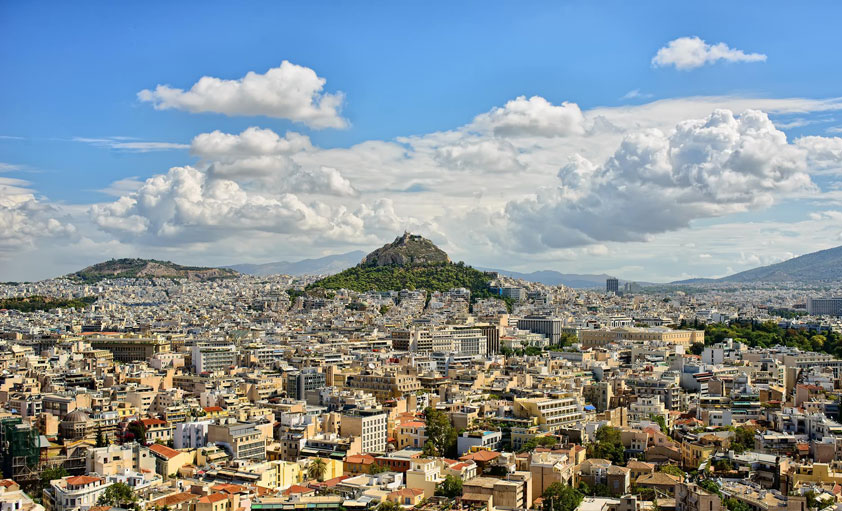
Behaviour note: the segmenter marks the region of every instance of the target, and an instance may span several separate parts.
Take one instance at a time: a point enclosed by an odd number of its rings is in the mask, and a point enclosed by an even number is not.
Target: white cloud
[[[202,77],[187,91],[167,85],[159,85],[153,90],[146,89],[139,92],[138,97],[141,101],[153,103],[156,109],[178,109],[195,113],[204,112],[221,113],[230,116],[264,116],[288,119],[315,128],[345,128],[348,122],[339,115],[345,94],[323,92],[326,81],[309,68],[293,64],[285,60],[279,67],[272,68],[263,74],[249,72],[242,79],[230,80],[207,76]]]
[[[680,70],[689,70],[720,61],[733,62],[765,62],[767,58],[765,54],[753,53],[746,53],[741,50],[731,48],[722,42],[712,45],[707,43],[698,37],[681,37],[671,41],[665,46],[659,49],[651,62],[654,67],[665,67],[672,66]]]
[[[629,99],[644,99],[651,98],[653,95],[649,93],[643,93],[638,89],[633,89],[623,95],[620,99],[624,100]]]
[[[139,152],[159,151],[185,149],[189,148],[189,145],[178,143],[146,141],[140,141],[125,137],[90,138],[80,137],[73,137],[73,141],[85,143],[100,147],[106,147],[114,149]]]
[[[108,187],[98,190],[98,191],[107,195],[118,197],[134,192],[140,188],[143,184],[143,181],[139,180],[137,176],[132,176],[112,182]]]
[[[491,131],[496,135],[509,137],[528,136],[549,137],[575,135],[584,133],[584,117],[577,104],[565,102],[560,105],[554,105],[541,96],[534,96],[528,99],[524,96],[508,101],[504,107],[496,108],[487,113],[476,116],[472,128]]]
[[[0,178],[0,259],[4,259],[26,248],[30,248],[40,238],[67,236],[72,235],[75,231],[75,227],[71,224],[66,222],[56,208],[37,199],[30,188],[27,181],[11,178]]]
[[[654,234],[688,227],[692,220],[726,215],[731,213],[766,207],[773,203],[776,195],[808,190],[814,187],[807,172],[805,151],[787,142],[784,134],[776,129],[764,112],[749,111],[737,117],[727,110],[717,110],[707,118],[680,122],[669,136],[656,128],[628,134],[613,155],[599,167],[579,156],[559,172],[559,185],[553,188],[543,188],[531,197],[510,201],[505,208],[509,233],[524,251],[569,247],[607,241],[644,241]]]
[[[812,168],[814,171],[820,171],[837,173],[842,171],[842,137],[805,136],[800,138],[795,141],[796,145],[805,149],[808,153]]]

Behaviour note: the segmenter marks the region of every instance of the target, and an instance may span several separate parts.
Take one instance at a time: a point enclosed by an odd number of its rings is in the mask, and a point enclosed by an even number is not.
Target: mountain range
[[[842,280],[842,246],[810,253],[777,263],[744,271],[728,276],[716,279],[691,279],[674,282],[672,284],[692,284],[721,282],[726,283],[781,282],[795,281],[804,282],[811,282],[834,281]]]
[[[319,258],[306,259],[295,262],[280,261],[261,264],[236,264],[225,267],[241,273],[250,275],[263,276],[277,274],[294,275],[313,275],[334,274],[360,263],[366,252],[362,251],[353,251],[345,253],[332,255]]]

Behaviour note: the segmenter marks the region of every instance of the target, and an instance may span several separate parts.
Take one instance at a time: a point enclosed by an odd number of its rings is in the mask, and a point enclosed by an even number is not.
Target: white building
[[[173,442],[175,449],[191,449],[203,447],[207,444],[208,427],[213,421],[196,421],[176,424]]]
[[[195,372],[198,374],[205,372],[224,371],[232,367],[237,365],[238,354],[236,348],[232,344],[227,346],[192,346],[192,361]]]
[[[45,498],[50,499],[50,504],[46,506],[53,511],[86,511],[97,504],[98,499],[112,483],[106,482],[105,478],[89,476],[71,476],[51,481],[49,492],[45,491]]]

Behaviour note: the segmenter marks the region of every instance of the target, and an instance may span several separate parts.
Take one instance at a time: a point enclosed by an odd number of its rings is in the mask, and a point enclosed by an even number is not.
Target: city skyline
[[[516,271],[553,270],[569,273],[607,273],[631,280],[662,282],[684,278],[721,276],[842,244],[839,174],[842,167],[842,100],[837,87],[840,57],[831,50],[841,37],[831,25],[840,9],[830,2],[799,6],[714,3],[703,6],[543,3],[526,10],[502,3],[418,6],[254,4],[241,8],[219,3],[148,4],[149,10],[93,2],[82,5],[6,3],[0,9],[0,60],[8,78],[0,87],[0,280],[33,280],[58,276],[113,257],[146,257],[207,266],[303,259],[378,247],[406,230],[432,239],[457,261]]]

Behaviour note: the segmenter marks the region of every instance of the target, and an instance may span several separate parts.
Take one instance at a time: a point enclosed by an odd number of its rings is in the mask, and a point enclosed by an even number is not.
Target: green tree
[[[733,498],[726,498],[724,501],[725,507],[730,511],[751,511],[751,509],[748,505],[741,501]]]
[[[734,429],[734,435],[731,440],[730,447],[738,454],[754,448],[755,429],[743,426],[739,426]]]
[[[697,484],[705,490],[711,493],[718,494],[721,498],[721,491],[719,485],[713,480],[708,479],[701,481]]]
[[[581,503],[584,497],[582,493],[570,486],[564,485],[558,481],[549,485],[543,495],[544,499],[544,511],[574,511]]]
[[[435,495],[442,496],[452,499],[462,494],[463,483],[461,478],[451,475],[447,475],[445,479],[435,490]]]
[[[375,475],[381,473],[390,471],[389,467],[377,463],[373,463],[369,469],[369,474],[371,475]]]
[[[97,501],[97,505],[106,506],[118,507],[126,509],[138,509],[138,499],[133,490],[127,483],[117,482],[107,488]]]
[[[37,496],[41,495],[41,491],[50,487],[50,482],[57,479],[60,479],[69,475],[66,469],[61,466],[54,466],[42,470],[40,476]]]
[[[668,464],[660,466],[659,471],[667,474],[679,477],[683,481],[686,474],[683,470],[676,465]]]
[[[308,476],[310,479],[314,479],[318,481],[322,481],[325,475],[327,470],[327,466],[324,460],[320,458],[316,458],[311,461],[308,467]]]
[[[609,426],[603,426],[597,431],[596,438],[596,442],[589,445],[588,449],[589,453],[589,457],[606,459],[611,461],[616,465],[625,465],[625,450],[621,440],[621,433],[619,429]]]
[[[659,415],[652,414],[649,419],[658,424],[662,433],[669,436],[669,430],[667,427],[665,418],[663,416]]]
[[[424,412],[425,416],[425,433],[428,439],[424,446],[424,454],[428,456],[444,456],[455,454],[456,441],[457,433],[454,429],[447,414],[432,407],[427,407]]]
[[[99,448],[100,447],[104,447],[107,445],[105,439],[102,429],[101,425],[97,431],[95,447]]]
[[[381,501],[375,509],[378,511],[403,511],[401,505],[397,502],[385,500],[381,500]]]
[[[146,443],[146,428],[144,424],[140,420],[135,420],[130,423],[127,427],[127,432],[131,434],[133,439],[139,443],[144,444]]]

